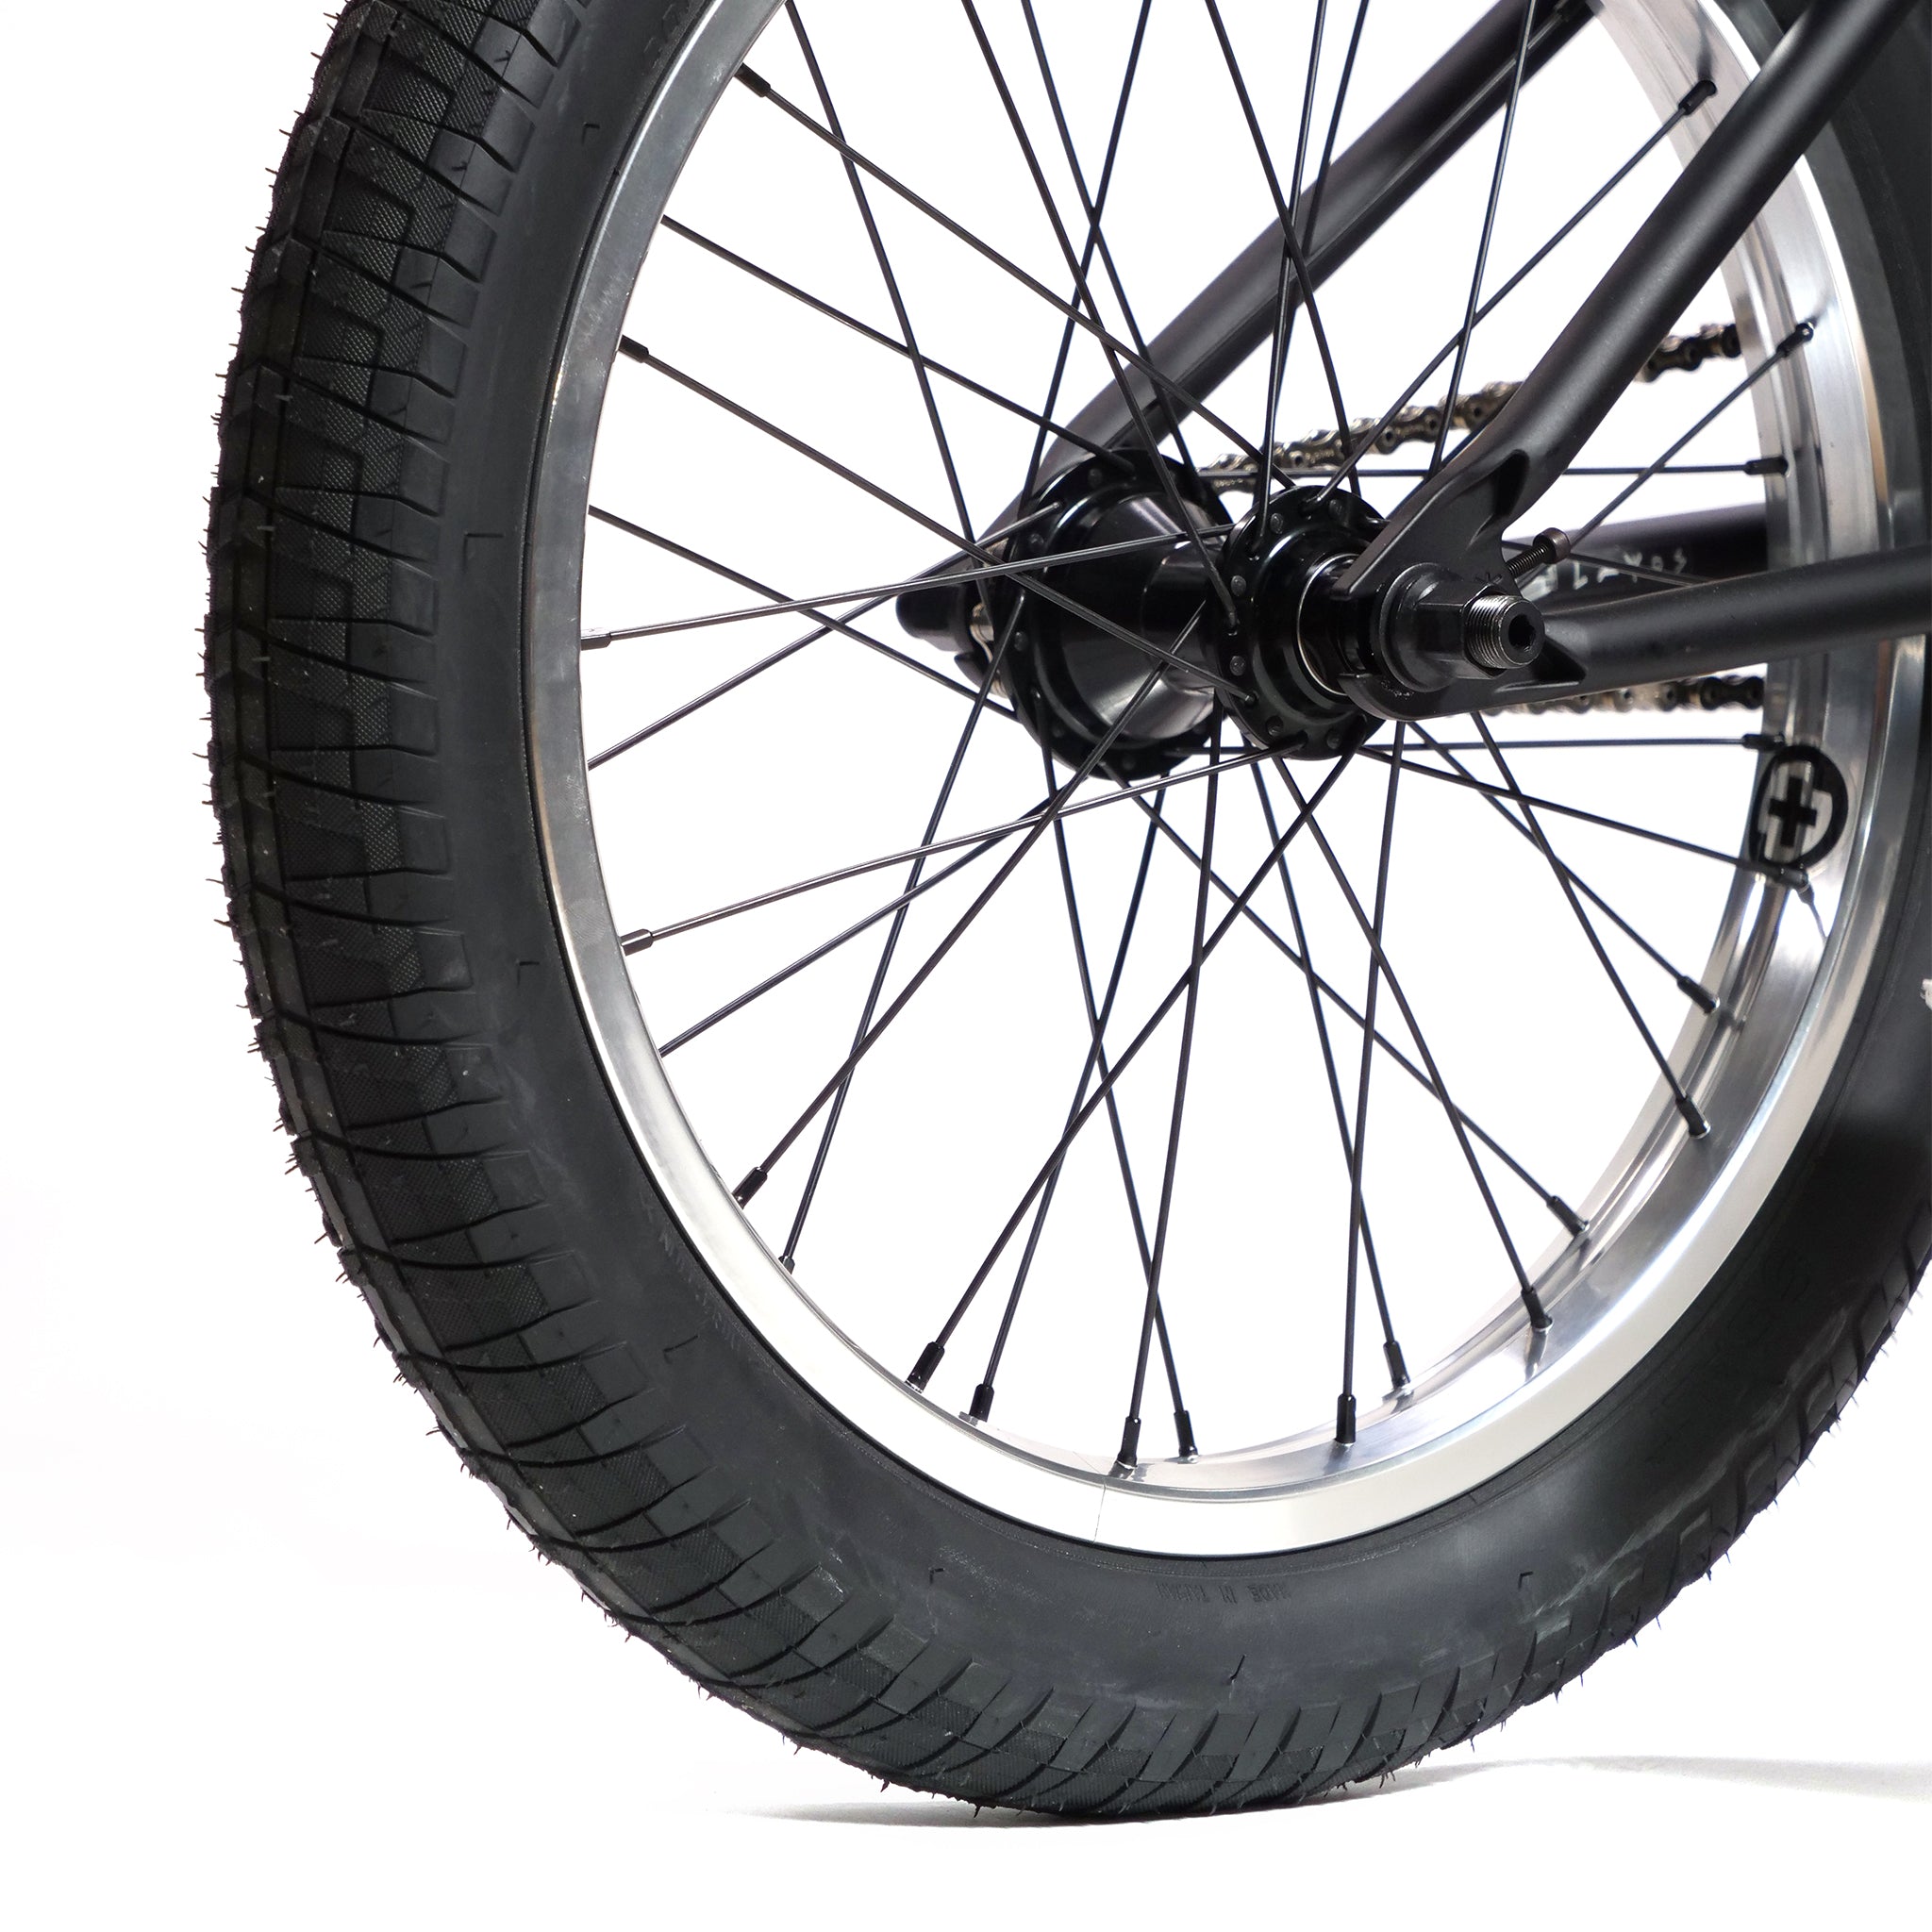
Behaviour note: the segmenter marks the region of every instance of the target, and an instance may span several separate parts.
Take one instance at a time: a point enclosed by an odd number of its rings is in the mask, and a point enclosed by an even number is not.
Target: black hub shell
[[[1307,586],[1324,572],[1361,553],[1381,525],[1376,513],[1352,495],[1338,491],[1324,499],[1319,490],[1304,485],[1275,497],[1259,530],[1251,522],[1228,547],[1228,567],[1241,615],[1238,623],[1221,631],[1215,669],[1242,689],[1239,713],[1250,735],[1290,757],[1330,759],[1364,742],[1379,722],[1318,677],[1300,643],[1300,616]]]
[[[1071,555],[1144,540],[1144,546],[1043,571],[1041,580],[1103,622],[1076,613],[1009,578],[908,593],[898,601],[899,621],[913,634],[950,649],[975,684],[996,658],[996,681],[1034,735],[1064,765],[1079,764],[1108,735],[1147,677],[1152,659],[1106,627],[1148,640],[1209,674],[1195,681],[1183,668],[1163,673],[1138,701],[1102,768],[1122,779],[1158,775],[1207,748],[1213,727],[1216,684],[1248,739],[1289,757],[1329,759],[1363,742],[1379,721],[1312,666],[1299,632],[1308,585],[1361,552],[1380,526],[1377,515],[1353,495],[1297,487],[1275,497],[1263,526],[1233,526],[1213,489],[1177,462],[1124,452],[1070,469],[1015,514],[1024,527],[1007,546],[1007,560]],[[1200,549],[1180,520],[1183,511],[1195,531],[1213,534],[1237,609],[1230,615],[1209,584]]]
[[[1197,532],[1224,528],[1228,521],[1213,491],[1172,460],[1125,452],[1070,470],[1025,508],[1034,520],[1008,546],[1011,558],[1041,558],[1145,540],[1145,548],[1044,571],[1042,581],[1112,625],[1207,668],[1209,662],[1209,628],[1222,614],[1183,515]],[[1137,701],[1155,661],[1097,624],[1003,578],[985,587],[976,634],[991,653],[1010,628],[998,680],[1034,733],[1063,764],[1078,764],[1108,736],[1131,702],[1131,720],[1102,764],[1110,774],[1129,779],[1159,774],[1206,748],[1212,731],[1213,686],[1177,670],[1162,674]]]

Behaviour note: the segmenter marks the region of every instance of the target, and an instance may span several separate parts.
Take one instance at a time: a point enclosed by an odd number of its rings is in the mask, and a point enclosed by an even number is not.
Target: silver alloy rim
[[[690,36],[640,125],[587,259],[557,375],[533,498],[526,615],[531,759],[539,825],[563,940],[591,1035],[642,1161],[694,1251],[745,1320],[831,1410],[923,1474],[997,1512],[1072,1538],[1145,1551],[1235,1557],[1333,1541],[1405,1519],[1467,1491],[1548,1441],[1631,1373],[1698,1296],[1764,1203],[1825,1089],[1868,973],[1900,858],[1921,694],[1922,649],[1917,642],[1803,661],[1765,701],[1845,771],[1857,807],[1850,832],[1813,874],[1810,906],[1739,872],[1705,980],[1745,1010],[1743,1027],[1686,1022],[1671,1058],[1714,1124],[1707,1139],[1689,1143],[1661,1099],[1640,1118],[1587,1209],[1588,1237],[1553,1246],[1532,1269],[1553,1326],[1537,1338],[1514,1299],[1403,1397],[1366,1409],[1353,1448],[1339,1452],[1326,1431],[1187,1460],[1150,1460],[1116,1478],[1103,1457],[1024,1442],[916,1392],[840,1329],[779,1264],[707,1157],[666,1075],[631,984],[600,869],[581,722],[579,600],[591,468],[609,374],[635,279],[668,198],[719,96],[775,9],[767,0],[717,0]],[[1788,479],[1783,541],[1793,557],[1853,554],[1880,543],[1887,482],[1874,383],[1846,268],[1808,169],[1783,186],[1725,275],[1739,322],[1768,346],[1804,319],[1818,328],[1808,352],[1757,391],[1764,446],[1816,453]],[[1605,21],[1653,100],[1665,109],[1705,71],[1730,99],[1755,64],[1730,17],[1707,0],[1612,0]],[[1713,125],[1707,108],[1679,130],[1689,147]]]

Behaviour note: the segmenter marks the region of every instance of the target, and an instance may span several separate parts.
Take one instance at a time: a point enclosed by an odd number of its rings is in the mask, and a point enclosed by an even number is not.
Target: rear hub
[[[1380,523],[1353,496],[1299,487],[1274,497],[1264,526],[1231,522],[1212,488],[1174,461],[1124,452],[1070,470],[1019,509],[1020,531],[999,548],[1001,562],[1041,561],[1038,574],[914,591],[898,599],[899,621],[910,633],[952,650],[975,684],[992,665],[996,684],[1038,740],[1064,765],[1081,762],[1119,726],[1104,768],[1122,779],[1157,775],[1208,746],[1219,710],[1233,716],[1248,740],[1291,758],[1331,758],[1362,742],[1378,724],[1303,644],[1302,620],[1308,591],[1361,552]],[[1224,601],[1208,577],[1211,558],[1229,594]],[[1142,640],[1174,661],[1165,661],[1128,640]]]

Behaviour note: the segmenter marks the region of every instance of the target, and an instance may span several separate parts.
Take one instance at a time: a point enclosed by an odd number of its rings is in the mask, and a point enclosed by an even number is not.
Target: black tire
[[[1294,1799],[1384,1772],[1483,1729],[1571,1679],[1707,1570],[1832,1424],[1887,1337],[1932,1248],[1932,1058],[1919,984],[1931,953],[1923,744],[1907,889],[1897,893],[1846,1053],[1780,1189],[1713,1285],[1630,1380],[1531,1458],[1447,1507],[1352,1542],[1270,1557],[1204,1562],[1121,1554],[1021,1528],[933,1486],[855,1434],[770,1356],[692,1257],[634,1156],[572,995],[524,783],[523,550],[536,434],[578,259],[649,87],[700,7],[687,0],[351,0],[336,27],[255,259],[223,420],[207,669],[227,884],[255,1010],[302,1167],[388,1343],[473,1473],[612,1616],[712,1690],[810,1745],[907,1786],[1052,1811],[1171,1810]],[[1918,10],[1840,118],[1820,178],[1883,264],[1895,397],[1892,463],[1908,472],[1926,455],[1928,14]]]

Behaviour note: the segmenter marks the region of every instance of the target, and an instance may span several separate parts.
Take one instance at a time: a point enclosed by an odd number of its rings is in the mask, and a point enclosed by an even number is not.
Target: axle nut
[[[1466,608],[1463,645],[1470,661],[1486,671],[1499,675],[1525,667],[1535,660],[1544,641],[1541,617],[1527,600],[1508,592],[1491,591],[1475,597]]]

